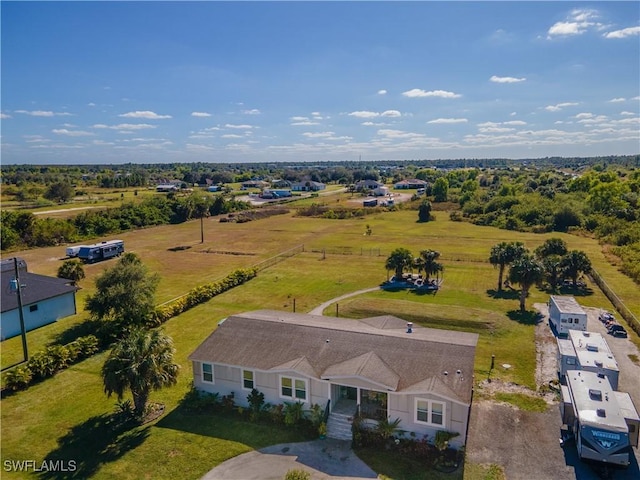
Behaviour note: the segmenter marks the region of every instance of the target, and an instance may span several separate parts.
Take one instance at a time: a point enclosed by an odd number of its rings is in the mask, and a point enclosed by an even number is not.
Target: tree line
[[[117,207],[99,211],[85,211],[69,219],[42,218],[29,212],[19,211],[2,211],[0,215],[2,226],[0,233],[2,250],[60,245],[143,227],[183,222],[196,218],[219,215],[251,208],[249,203],[218,196],[195,194],[185,197],[181,197],[174,195],[149,197],[137,203],[129,202]]]

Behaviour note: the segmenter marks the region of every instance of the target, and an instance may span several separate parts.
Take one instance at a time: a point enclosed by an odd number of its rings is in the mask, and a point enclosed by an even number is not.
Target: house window
[[[441,402],[423,399],[416,399],[416,412],[415,419],[416,423],[422,423],[431,425],[444,426],[445,408],[445,404]]]
[[[29,311],[32,312],[38,311],[38,305],[32,305],[29,307]]]
[[[297,379],[283,376],[284,377],[280,377],[281,389],[281,397],[285,398],[289,398],[295,400],[300,400],[305,401],[307,397],[307,384],[306,380],[301,379]]]
[[[214,383],[213,369],[213,365],[208,363],[202,363],[202,378],[203,382],[210,383]]]
[[[252,390],[254,387],[254,372],[249,370],[243,370],[243,388],[247,390]]]

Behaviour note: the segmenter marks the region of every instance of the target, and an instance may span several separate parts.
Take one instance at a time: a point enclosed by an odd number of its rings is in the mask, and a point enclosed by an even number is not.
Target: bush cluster
[[[257,274],[256,268],[248,268],[246,269],[237,269],[222,280],[215,282],[198,286],[191,290],[188,294],[165,305],[157,307],[150,322],[152,326],[157,326],[178,315],[200,304],[205,302],[218,295],[255,277]]]
[[[39,381],[54,375],[57,372],[66,368],[74,363],[90,356],[97,352],[99,348],[99,341],[97,337],[92,335],[77,338],[77,339],[65,345],[53,345],[48,347],[43,351],[38,352],[29,359],[26,364],[18,367],[7,373],[5,380],[6,388],[12,391],[20,390],[28,387],[32,382]]]

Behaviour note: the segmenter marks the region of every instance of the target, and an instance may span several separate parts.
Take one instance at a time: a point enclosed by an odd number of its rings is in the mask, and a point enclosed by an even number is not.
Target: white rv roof
[[[607,378],[590,371],[569,370],[566,375],[567,383],[576,412],[582,424],[619,432],[628,433],[628,428],[616,395]]]
[[[640,422],[640,417],[630,396],[628,393],[624,392],[615,391],[614,393],[616,397],[621,410],[621,412],[625,419],[636,420],[634,421]]]
[[[549,297],[554,301],[554,302],[561,313],[575,313],[579,314],[586,315],[585,311],[582,308],[578,303],[573,296],[559,296],[553,295]]]
[[[576,357],[576,352],[570,339],[557,338],[557,343],[559,352],[561,356]]]
[[[572,344],[579,362],[582,367],[587,367],[602,368],[614,371],[619,371],[618,364],[607,343],[603,336],[599,333],[593,332],[569,330],[569,339]]]

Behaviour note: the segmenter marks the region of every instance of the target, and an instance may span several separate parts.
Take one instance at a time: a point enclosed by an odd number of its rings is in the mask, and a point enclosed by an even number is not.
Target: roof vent
[[[605,409],[601,408],[600,408],[596,410],[598,418],[599,417],[606,417],[606,413]]]
[[[583,334],[585,337],[589,337],[590,336],[590,332],[584,331]]]
[[[448,371],[444,371],[443,373],[446,377],[448,375]]]
[[[459,369],[455,372],[459,375],[463,374],[461,373],[463,372]]]
[[[603,362],[599,360],[597,360],[596,359],[595,364],[597,367],[601,367],[603,366]]]
[[[593,389],[589,389],[589,395],[592,400],[602,401],[602,392],[599,390]]]
[[[593,352],[597,352],[598,350],[598,346],[594,344],[587,344],[587,350]]]
[[[412,324],[412,322],[408,322],[407,325],[407,333],[412,333],[413,322]]]

